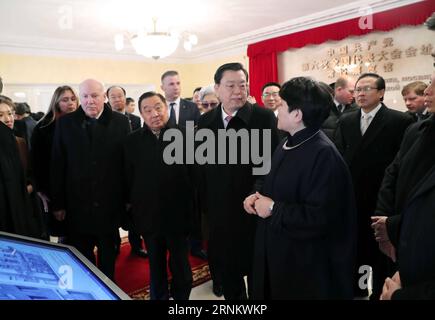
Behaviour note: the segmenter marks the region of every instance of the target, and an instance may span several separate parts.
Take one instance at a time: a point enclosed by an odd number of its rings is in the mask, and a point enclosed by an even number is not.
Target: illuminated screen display
[[[114,300],[129,299],[129,297],[73,247],[0,232],[0,300]]]

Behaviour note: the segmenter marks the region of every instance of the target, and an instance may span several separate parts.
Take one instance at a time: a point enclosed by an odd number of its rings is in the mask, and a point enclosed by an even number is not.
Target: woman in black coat
[[[28,184],[28,180],[26,176],[27,156],[27,148],[23,139],[15,137],[13,130],[14,120],[13,111],[14,105],[11,99],[4,96],[0,96],[0,231],[4,231],[17,234],[39,238],[43,237],[43,230],[40,217],[37,212],[32,206],[30,195],[32,192],[32,185]]]
[[[352,273],[355,250],[356,216],[353,192],[350,175],[345,163],[333,144],[319,128],[328,114],[329,107],[333,102],[330,94],[316,82],[308,78],[300,77],[291,80],[284,84],[280,92],[283,102],[278,112],[278,128],[289,133],[273,154],[271,170],[265,179],[262,188],[245,199],[244,206],[248,213],[258,215],[253,272],[253,299],[351,299],[353,295],[352,286]]]
[[[64,228],[64,222],[60,222],[55,219],[51,213],[50,206],[50,165],[53,141],[56,123],[56,120],[65,114],[75,111],[78,106],[78,98],[73,89],[69,86],[60,86],[55,91],[53,95],[46,115],[39,121],[34,130],[31,141],[32,146],[31,151],[31,157],[33,165],[33,172],[36,191],[43,204],[44,211],[49,214],[45,217],[48,222],[48,231],[51,236],[63,236],[65,231]]]

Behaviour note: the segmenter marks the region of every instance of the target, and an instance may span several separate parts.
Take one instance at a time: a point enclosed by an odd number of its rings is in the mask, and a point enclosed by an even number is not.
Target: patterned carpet
[[[115,277],[117,285],[133,299],[142,300],[149,300],[149,260],[134,256],[130,254],[130,246],[127,240],[123,239],[121,246],[121,251],[116,262]],[[198,258],[190,256],[189,258],[193,276],[193,287],[197,286],[211,279],[207,262]]]

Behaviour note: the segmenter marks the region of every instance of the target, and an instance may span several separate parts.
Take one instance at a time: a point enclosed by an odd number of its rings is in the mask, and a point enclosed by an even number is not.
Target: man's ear
[[[302,110],[298,109],[296,109],[296,112],[295,117],[297,121],[302,121],[303,117],[303,113]]]

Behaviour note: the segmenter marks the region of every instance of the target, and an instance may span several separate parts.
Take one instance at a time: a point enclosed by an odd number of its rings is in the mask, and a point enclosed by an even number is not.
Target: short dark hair
[[[232,62],[234,63],[228,63],[223,65],[218,68],[214,76],[215,85],[216,84],[220,84],[220,82],[223,76],[223,73],[226,71],[238,71],[242,70],[246,77],[246,81],[248,82],[248,74],[246,70],[241,63],[236,63]]]
[[[164,72],[161,77],[161,82],[163,82],[164,78],[168,77],[169,76],[176,76],[180,74],[176,71],[174,70],[170,70],[165,72]]]
[[[384,78],[379,75],[375,73],[364,73],[360,75],[355,84],[356,85],[360,80],[364,78],[371,77],[376,79],[376,81],[375,83],[378,90],[385,90],[386,87]],[[380,101],[384,101],[384,97],[381,97]]]
[[[277,88],[281,89],[281,85],[279,83],[275,82],[268,82],[262,86],[261,92],[263,92],[265,88],[273,86],[279,87]]]
[[[126,103],[127,105],[133,102],[135,102],[135,100],[133,98],[129,97],[126,98]]]
[[[31,109],[27,102],[23,102],[25,103],[15,103],[15,113],[18,115],[31,114]]]
[[[107,89],[106,94],[107,98],[109,97],[109,93],[111,89],[116,88],[120,88],[123,92],[125,97],[126,95],[126,91],[123,87],[116,85],[112,86],[111,86]]]
[[[202,89],[202,87],[198,87],[193,90],[193,94],[194,94]]]
[[[281,98],[285,100],[288,106],[288,111],[290,112],[298,109],[302,111],[303,117],[303,121],[306,127],[315,128],[320,128],[322,124],[329,114],[329,111],[334,103],[331,94],[321,85],[316,81],[308,77],[295,77],[284,83],[280,91]]]
[[[139,111],[141,111],[141,102],[145,99],[155,96],[158,96],[165,105],[167,105],[167,104],[166,100],[162,94],[154,92],[155,91],[149,91],[144,93],[139,97],[138,104]]]

